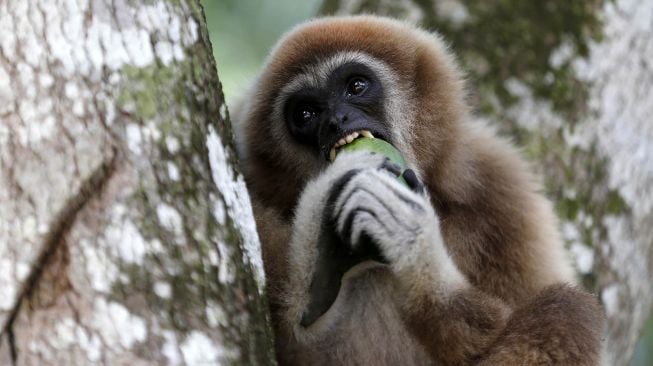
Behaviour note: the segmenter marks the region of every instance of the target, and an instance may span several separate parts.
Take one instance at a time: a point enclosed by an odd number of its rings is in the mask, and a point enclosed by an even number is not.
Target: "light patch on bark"
[[[164,299],[168,299],[170,298],[172,293],[172,289],[169,283],[161,281],[159,281],[154,284],[154,288],[153,289],[156,294],[160,297]]]
[[[212,126],[210,126],[206,141],[213,180],[219,191],[223,193],[223,198],[229,215],[234,221],[243,237],[243,245],[249,262],[253,266],[255,278],[261,290],[264,286],[265,279],[259,241],[248,192],[242,175],[235,173],[229,164],[230,158],[219,136]],[[212,207],[216,208],[214,215],[218,221],[224,216],[219,203],[214,202]],[[223,278],[228,280],[228,275]]]
[[[0,259],[0,290],[4,294],[0,298],[0,310],[9,311],[13,307],[18,290],[17,287],[18,283],[14,274],[15,269],[13,261],[9,259]]]
[[[212,327],[221,326],[228,324],[227,320],[227,316],[223,310],[222,307],[212,302],[208,302],[206,309],[206,314],[208,322]]]
[[[217,220],[217,221],[220,225],[224,225],[226,222],[226,213],[224,205],[224,203],[220,200],[214,197],[212,200],[214,203],[213,212]]]
[[[230,266],[230,262],[232,262],[232,252],[230,248],[222,241],[218,241],[217,245],[218,251],[213,251],[213,250],[209,252],[209,258],[212,264],[216,265],[218,268],[218,279],[221,283],[226,284],[234,283],[235,276],[234,269]]]
[[[337,2],[337,6],[333,9],[335,14],[342,15],[347,15],[359,13],[373,13],[379,15],[398,17],[409,22],[417,24],[423,19],[423,12],[417,4],[419,2],[409,1],[383,0],[349,0]]]
[[[156,208],[156,212],[158,219],[162,226],[170,231],[175,235],[177,239],[181,240],[183,234],[182,230],[182,219],[178,211],[177,211],[171,206],[165,203],[159,203]]]
[[[122,305],[118,303],[107,301],[102,298],[98,298],[95,302],[94,311],[94,319],[93,323],[103,341],[103,344],[110,349],[118,351],[122,350],[129,349],[137,342],[142,342],[146,339],[147,331],[144,320],[132,314]]]
[[[564,42],[556,49],[553,52],[550,56],[549,61],[550,65],[554,68],[559,68],[563,66],[567,62],[571,60],[577,52],[577,51],[572,43],[567,41],[568,42]]]
[[[174,154],[178,152],[180,147],[178,139],[177,139],[173,136],[166,136],[165,139],[165,144],[169,152]]]
[[[141,265],[150,245],[146,241],[141,234],[137,226],[128,215],[128,206],[118,203],[111,208],[109,214],[109,225],[105,228],[100,245],[111,250],[114,258],[118,258],[125,263]]]
[[[587,246],[577,242],[571,244],[570,250],[575,260],[575,265],[580,274],[588,274],[592,271],[594,264],[594,251]]]
[[[140,127],[137,124],[133,123],[126,126],[126,131],[127,143],[129,148],[133,153],[138,155],[142,154],[142,146],[143,140]]]
[[[193,331],[186,338],[182,343],[180,347],[186,365],[191,366],[196,366],[216,364],[222,364],[225,357],[225,350],[220,346],[212,342],[211,339],[201,332]]]
[[[564,125],[562,118],[554,111],[550,101],[545,100],[534,97],[532,92],[528,86],[516,78],[509,78],[505,83],[505,87],[514,97],[518,98],[517,103],[506,110],[506,116],[517,123],[521,127],[531,131],[537,131],[545,136],[553,133]]]
[[[166,358],[170,366],[174,366],[182,364],[182,357],[177,338],[175,333],[170,331],[163,331],[162,335],[165,341],[162,347],[162,353]]]
[[[227,116],[227,104],[223,104],[219,109],[219,113],[220,117],[222,120],[226,120]]]
[[[102,355],[102,339],[96,334],[91,334],[81,326],[71,317],[67,317],[55,324],[54,331],[56,336],[52,340],[52,346],[56,349],[66,349],[75,346],[79,346],[86,354],[87,359],[92,362],[98,362]],[[29,350],[34,353],[43,353],[47,354],[50,351],[40,342],[33,342]]]
[[[470,16],[468,10],[464,4],[457,0],[443,0],[434,2],[436,13],[445,16],[447,20],[451,21],[456,27],[462,27],[467,20],[468,20]]]
[[[7,70],[4,65],[0,65],[0,100],[7,101],[14,100],[14,94],[12,89],[10,86],[10,77]],[[9,135],[9,131],[7,127],[0,123],[0,144],[8,143]],[[6,114],[12,111],[15,106],[14,104],[0,103],[0,115]]]
[[[97,249],[89,239],[83,239],[80,243],[80,249],[82,253],[79,253],[84,259],[86,273],[92,289],[100,293],[110,293],[113,284],[117,279],[120,272],[118,267],[111,257],[106,256],[104,252]]]
[[[179,181],[181,177],[180,178],[180,173],[178,167],[173,163],[168,161],[167,166],[168,176],[171,180],[175,181]]]
[[[618,311],[620,298],[619,297],[619,286],[615,284],[606,286],[602,290],[600,296],[606,312],[606,315],[610,317],[616,316]]]

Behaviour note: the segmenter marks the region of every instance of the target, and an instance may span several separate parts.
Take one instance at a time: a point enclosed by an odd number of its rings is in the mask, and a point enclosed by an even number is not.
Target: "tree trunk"
[[[471,77],[471,96],[480,117],[491,121],[520,145],[544,178],[548,196],[554,200],[561,220],[562,231],[578,269],[579,277],[588,289],[600,296],[608,318],[603,359],[606,365],[625,365],[629,361],[653,303],[653,147],[653,94],[650,89],[653,84],[653,4],[647,1],[629,0],[575,2],[545,1],[530,2],[455,0],[405,0],[401,1],[373,0],[325,0],[321,12],[326,13],[354,13],[369,12],[406,18],[443,33]]]
[[[197,0],[132,2],[127,0],[41,1],[7,0],[0,4],[0,365],[144,364],[268,364],[274,359],[264,291],[264,280],[257,236],[246,187],[236,167],[230,127],[201,8]]]

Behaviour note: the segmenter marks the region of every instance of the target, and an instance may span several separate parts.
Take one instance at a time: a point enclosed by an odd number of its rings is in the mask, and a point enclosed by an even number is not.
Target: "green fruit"
[[[404,159],[400,152],[393,146],[389,143],[381,139],[365,137],[360,137],[341,148],[338,152],[345,151],[349,152],[360,151],[368,151],[380,154],[388,158],[393,163],[399,166],[402,173],[407,167]],[[400,175],[399,180],[405,183],[404,179]]]

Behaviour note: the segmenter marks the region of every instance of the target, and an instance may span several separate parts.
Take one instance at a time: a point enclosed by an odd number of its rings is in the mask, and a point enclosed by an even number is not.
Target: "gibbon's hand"
[[[408,168],[402,175],[406,184],[398,179],[401,173],[399,167],[380,155],[372,155],[365,157],[357,157],[358,162],[362,158],[368,158],[374,164],[369,164],[364,168],[350,170],[335,182],[328,201],[334,203],[329,206],[336,231],[344,243],[350,246],[354,252],[369,239],[378,247],[382,258],[396,270],[401,272],[408,270],[417,263],[423,263],[437,255],[437,251],[444,250],[437,219],[423,185],[414,172]],[[349,158],[344,156],[337,159]]]
[[[368,240],[365,244],[358,243],[355,247],[342,240],[335,227],[336,222],[333,218],[334,206],[335,201],[351,179],[366,170],[381,170],[386,157],[368,152],[347,152],[342,154],[319,175],[308,183],[299,201],[293,225],[293,234],[290,244],[290,253],[303,253],[303,255],[289,257],[290,265],[297,270],[291,273],[289,288],[298,289],[294,293],[305,293],[309,296],[301,296],[296,300],[292,318],[298,317],[302,326],[306,327],[312,324],[330,308],[339,293],[343,275],[357,264],[370,260],[384,262],[378,248]]]
[[[290,248],[291,252],[306,251],[306,255],[291,257],[291,266],[297,269],[297,274],[306,273],[305,277],[291,275],[291,287],[303,289],[309,296],[298,299],[295,313],[300,319],[300,324],[305,327],[311,325],[331,307],[340,289],[341,279],[348,270],[357,264],[370,260],[388,264],[405,289],[416,289],[422,283],[429,285],[414,294],[419,295],[425,292],[448,288],[452,280],[459,284],[464,281],[447,254],[441,237],[437,218],[421,183],[412,170],[404,172],[403,177],[407,184],[398,180],[399,168],[391,163],[383,155],[360,151],[342,153],[325,171],[308,184],[297,207]]]

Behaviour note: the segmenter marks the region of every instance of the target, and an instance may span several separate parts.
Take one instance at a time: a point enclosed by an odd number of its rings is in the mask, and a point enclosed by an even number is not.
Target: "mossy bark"
[[[373,13],[409,19],[444,35],[469,76],[469,94],[478,118],[487,119],[524,149],[524,153],[544,179],[546,193],[554,202],[561,221],[562,231],[578,270],[579,278],[588,289],[600,296],[608,316],[604,363],[608,365],[622,365],[628,362],[650,311],[653,300],[653,286],[649,283],[653,275],[653,163],[653,124],[649,123],[653,110],[653,98],[650,89],[653,79],[649,64],[653,54],[650,3],[627,0],[600,0],[580,2],[495,0],[491,1],[455,0],[411,0],[397,1],[375,0],[324,0],[321,11],[325,14]]]
[[[74,364],[219,364],[266,365],[274,362],[258,239],[245,185],[237,167],[230,126],[201,6],[194,0],[132,2],[127,0],[95,1],[80,6],[77,1],[10,1],[0,4],[0,187],[0,330],[0,363],[53,365]]]

